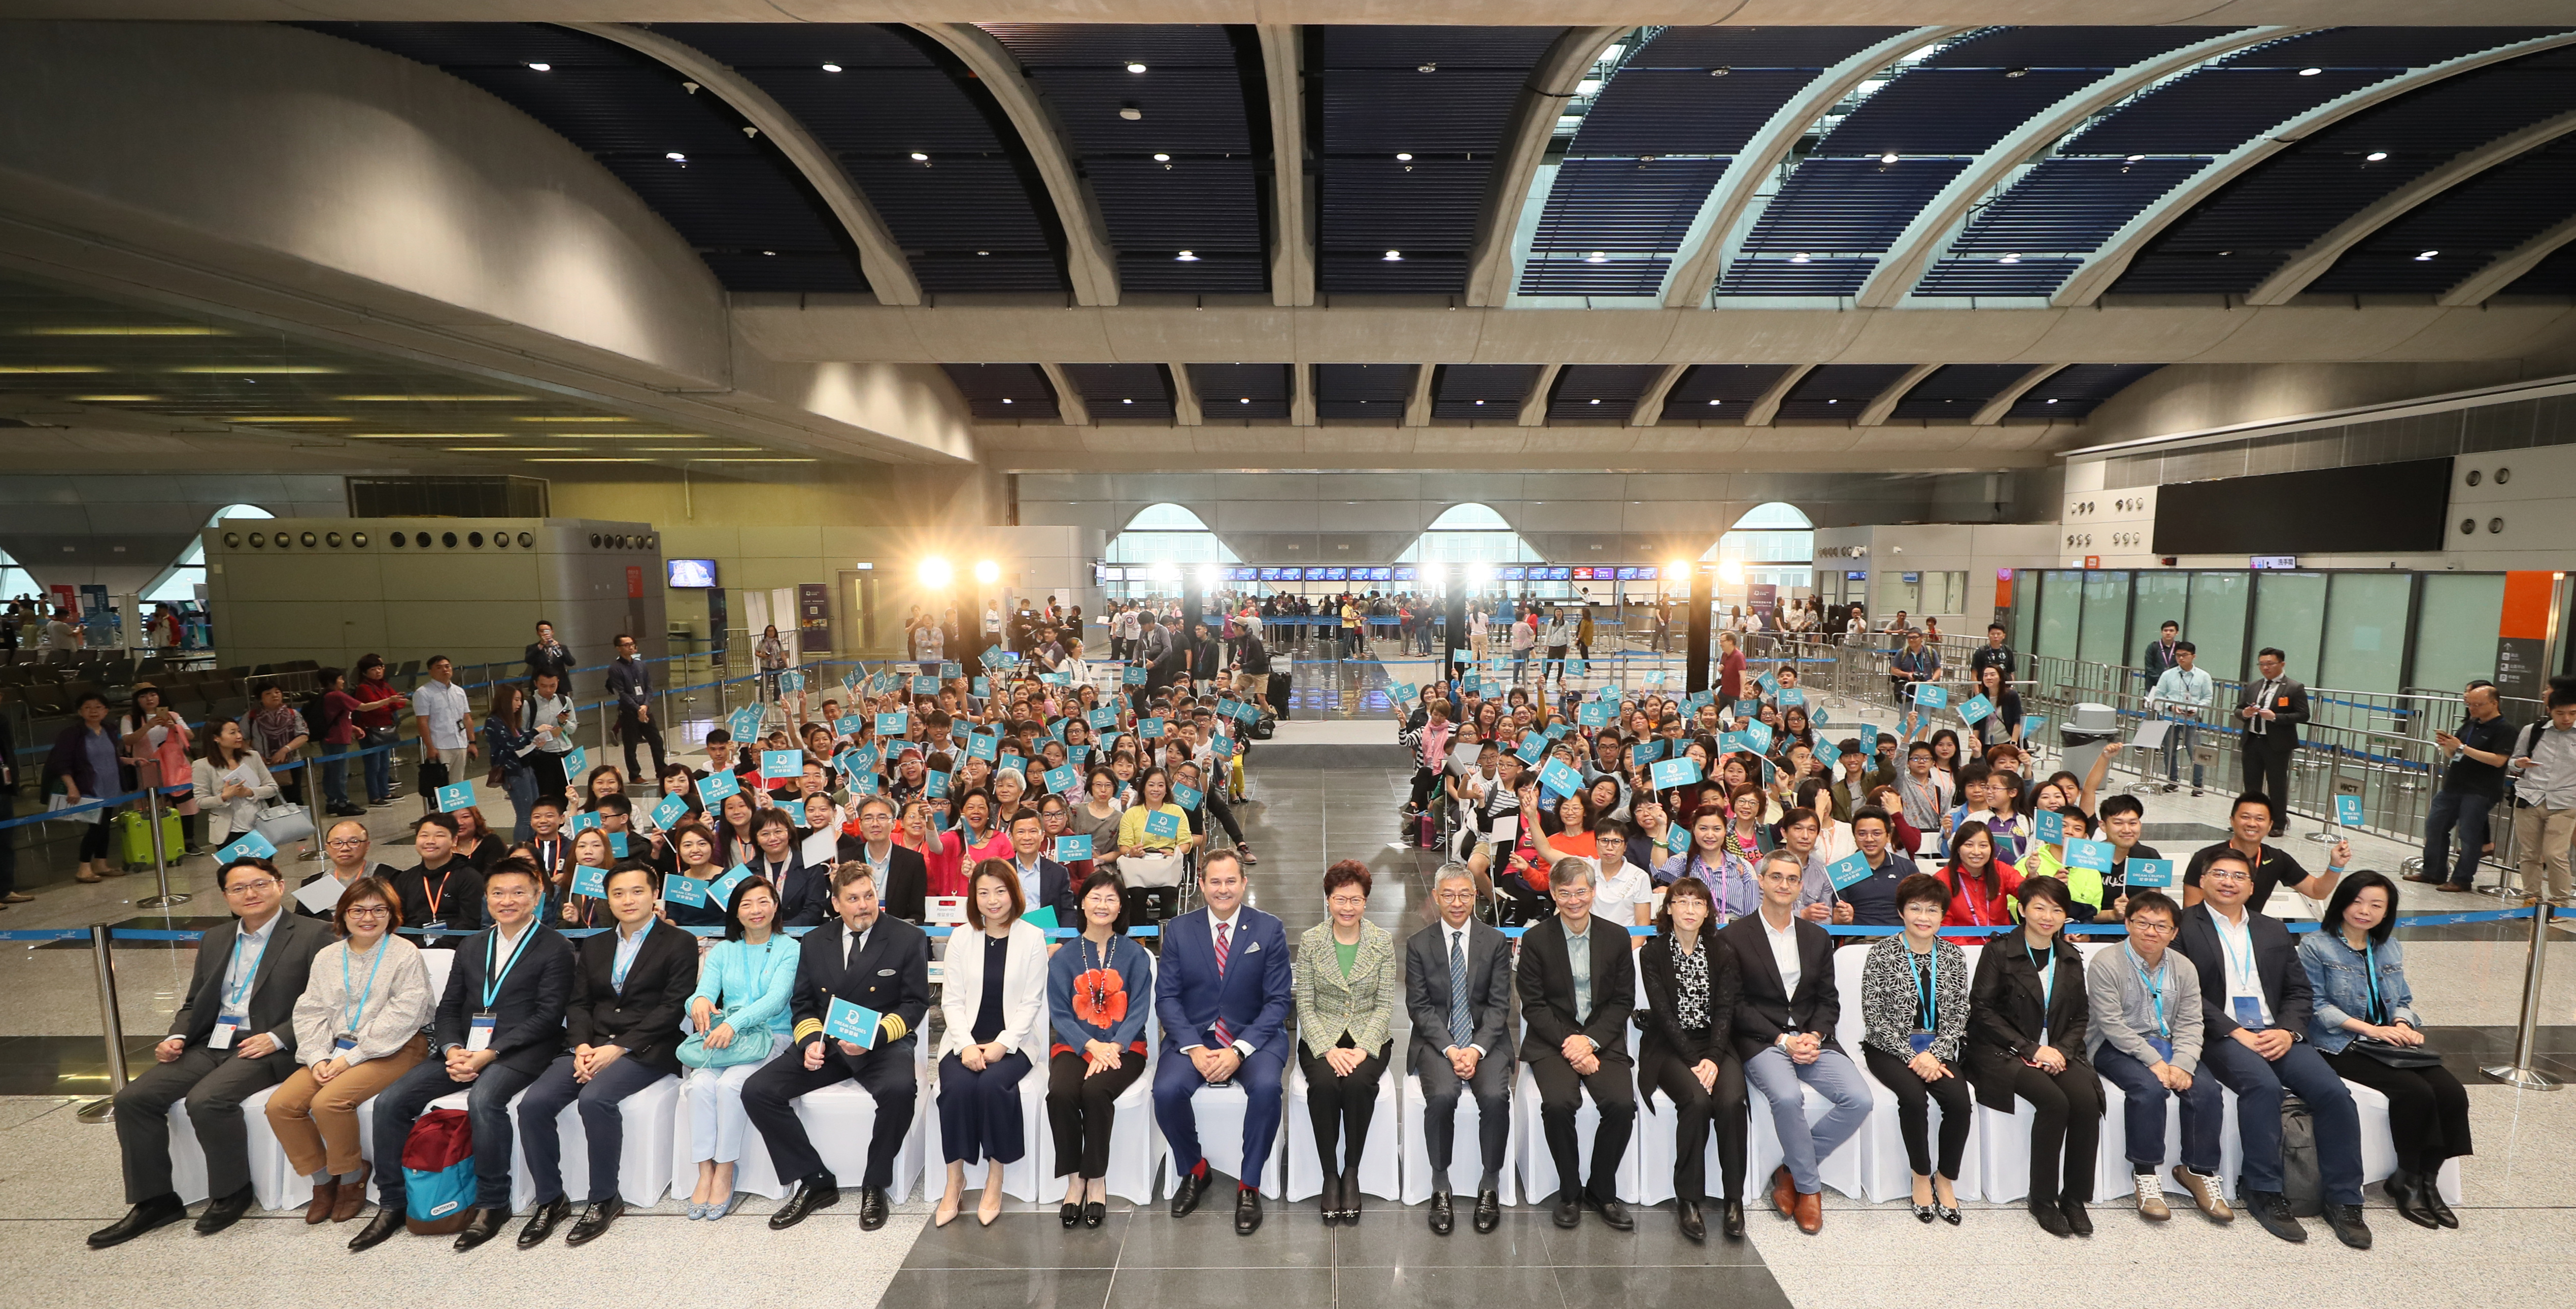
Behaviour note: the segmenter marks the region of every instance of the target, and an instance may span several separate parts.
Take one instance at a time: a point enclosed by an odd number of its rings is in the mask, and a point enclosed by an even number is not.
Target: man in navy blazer
[[[477,1185],[475,1207],[454,1245],[458,1251],[471,1250],[498,1235],[511,1214],[509,1199],[513,1134],[510,1101],[544,1072],[562,1050],[576,955],[568,939],[537,919],[543,893],[536,867],[525,859],[504,859],[484,876],[485,907],[492,925],[459,945],[434,1022],[429,1057],[378,1095],[374,1111],[375,1157],[390,1164],[376,1169],[381,1208],[349,1245],[352,1250],[370,1249],[404,1228],[405,1186],[399,1159],[414,1123],[433,1099],[466,1089]]]
[[[1022,883],[1024,902],[1032,912],[1041,907],[1053,907],[1058,925],[1070,928],[1081,926],[1075,894],[1075,884],[1067,867],[1044,854],[1047,848],[1043,820],[1035,808],[1026,808],[1012,820],[1009,833],[1015,852],[1013,866]]]
[[[1157,1068],[1153,1093],[1157,1122],[1170,1146],[1179,1180],[1170,1205],[1174,1218],[1195,1210],[1210,1177],[1195,1127],[1192,1095],[1205,1084],[1234,1083],[1248,1094],[1235,1220],[1237,1233],[1248,1235],[1261,1224],[1259,1186],[1280,1119],[1282,1077],[1292,1038],[1287,1022],[1291,1009],[1291,947],[1280,920],[1244,904],[1248,884],[1238,857],[1229,850],[1206,856],[1199,880],[1206,907],[1167,922],[1156,988],[1156,1012],[1164,1033],[1165,1053]]]

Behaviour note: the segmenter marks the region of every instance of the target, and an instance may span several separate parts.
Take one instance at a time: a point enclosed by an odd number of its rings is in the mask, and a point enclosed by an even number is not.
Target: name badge
[[[1913,1054],[1920,1055],[1929,1051],[1933,1041],[1933,1034],[1927,1031],[1918,1030],[1908,1033],[1907,1041]]]
[[[208,1043],[210,1049],[225,1050],[231,1047],[241,1027],[242,1019],[236,1016],[221,1016],[214,1026]]]
[[[483,1012],[471,1016],[465,1046],[471,1053],[490,1050],[497,1025],[497,1016],[489,1012]]]
[[[925,902],[925,916],[932,925],[956,925],[965,922],[965,897],[928,897]]]
[[[335,1053],[345,1053],[354,1049],[357,1043],[354,1034],[343,1033],[335,1038],[334,1047]]]
[[[2147,1042],[2154,1051],[2160,1061],[2170,1063],[2172,1059],[2174,1047],[2170,1039],[2159,1036],[2147,1038]]]
[[[2249,996],[2238,996],[2231,999],[2233,1016],[2241,1026],[2259,1030],[2266,1026],[2262,1019],[2261,1002],[2258,998]]]

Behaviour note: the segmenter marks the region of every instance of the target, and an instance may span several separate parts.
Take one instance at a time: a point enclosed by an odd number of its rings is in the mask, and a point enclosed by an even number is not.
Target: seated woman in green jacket
[[[1307,1083],[1308,1104],[1324,1178],[1319,1204],[1325,1224],[1357,1223],[1362,1209],[1360,1164],[1388,1056],[1392,1013],[1401,995],[1392,934],[1365,918],[1373,878],[1364,864],[1348,859],[1334,863],[1325,873],[1324,892],[1328,918],[1302,934],[1294,964],[1292,999],[1300,1034],[1299,1058]],[[1348,1145],[1337,1170],[1336,1137],[1347,1127]]]
[[[764,878],[746,877],[734,888],[726,912],[726,936],[704,957],[689,1008],[691,1030],[705,1036],[682,1046],[681,1059],[691,1067],[683,1082],[699,1176],[688,1205],[688,1218],[718,1220],[732,1213],[743,1197],[733,1187],[747,1126],[740,1095],[751,1075],[786,1046],[791,1026],[789,1007],[798,958],[798,943],[776,930],[778,893]]]

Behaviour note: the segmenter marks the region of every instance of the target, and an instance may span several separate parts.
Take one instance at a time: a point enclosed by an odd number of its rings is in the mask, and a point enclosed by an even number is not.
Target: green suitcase
[[[117,814],[114,819],[117,845],[122,862],[130,869],[149,869],[155,866],[151,834],[144,814],[128,810]],[[163,860],[172,866],[180,862],[184,852],[184,834],[180,816],[173,811],[162,814]]]

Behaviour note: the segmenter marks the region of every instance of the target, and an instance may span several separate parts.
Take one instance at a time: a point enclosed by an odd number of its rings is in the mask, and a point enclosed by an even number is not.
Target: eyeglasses
[[[326,841],[327,846],[333,848],[354,848],[363,847],[369,844],[368,838],[364,837],[356,838],[331,838]]]
[[[1352,910],[1365,909],[1367,902],[1366,896],[1336,895],[1328,898],[1328,906],[1338,909]]]
[[[2202,871],[2202,883],[2217,882],[2251,882],[2250,874],[2241,868],[2229,868],[2212,867]]]
[[[2151,935],[2171,935],[2175,929],[2170,923],[2159,920],[2131,919],[2126,926],[2132,936]]]
[[[1437,898],[1444,901],[1466,901],[1474,899],[1475,891],[1471,888],[1454,887],[1438,889],[1435,893]]]
[[[226,895],[235,895],[257,892],[278,887],[282,884],[278,879],[261,877],[227,882],[224,889]]]
[[[390,912],[388,907],[380,903],[372,902],[353,906],[345,911],[345,916],[352,919],[365,918],[380,918],[389,916]]]

